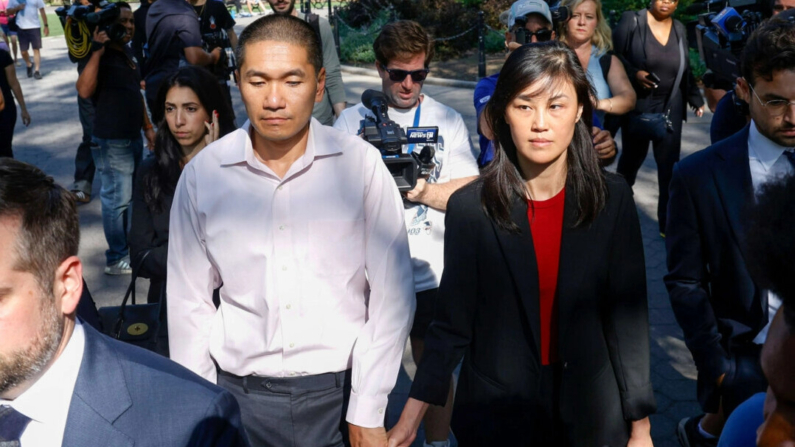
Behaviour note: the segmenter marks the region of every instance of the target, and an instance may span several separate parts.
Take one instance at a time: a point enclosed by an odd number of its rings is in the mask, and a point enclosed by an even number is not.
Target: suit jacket
[[[89,326],[84,324],[86,341],[84,353],[67,418],[62,447],[101,446],[105,447],[220,446],[247,446],[248,442],[243,431],[238,404],[230,393],[210,383],[166,358],[104,336]]]
[[[747,207],[753,203],[753,191],[748,154],[749,126],[738,133],[684,159],[675,166],[670,186],[666,240],[668,272],[665,281],[676,317],[684,333],[686,343],[694,358],[698,371],[699,399],[707,411],[717,410],[716,379],[724,373],[731,377],[733,362],[729,360],[733,347],[750,343],[768,321],[766,296],[754,282],[746,266],[743,242],[745,231],[742,218]]]
[[[446,400],[450,375],[463,356],[463,365],[456,394],[452,425],[461,445],[498,445],[502,442],[526,445],[548,445],[543,436],[551,431],[545,417],[539,342],[539,289],[537,264],[528,220],[526,201],[516,199],[511,218],[521,229],[517,235],[498,228],[482,209],[480,179],[452,195],[446,212],[445,263],[434,320],[426,336],[424,353],[412,387],[411,397],[440,406]],[[606,206],[590,225],[572,228],[574,191],[566,190],[557,290],[560,365],[562,369],[558,412],[564,427],[554,445],[578,446],[626,446],[629,434],[629,421],[642,419],[656,410],[650,377],[648,316],[643,248],[638,217],[629,187],[622,178],[608,173],[608,198]]]
[[[646,63],[645,41],[654,38],[648,31],[648,24],[647,9],[637,11],[627,11],[623,13],[621,18],[613,33],[614,51],[622,62],[629,78],[637,94],[636,111],[643,113],[648,111],[649,107],[647,104],[651,97],[651,90],[645,89],[637,82],[636,75],[638,71],[643,70],[648,71]],[[685,52],[685,70],[679,87],[682,97],[687,100],[682,102],[682,115],[686,121],[687,103],[695,107],[700,107],[704,105],[704,101],[698,88],[690,66],[688,54]],[[677,20],[673,20],[672,37],[684,40],[685,51],[687,52],[689,47],[685,26]],[[637,17],[637,29],[635,23]]]

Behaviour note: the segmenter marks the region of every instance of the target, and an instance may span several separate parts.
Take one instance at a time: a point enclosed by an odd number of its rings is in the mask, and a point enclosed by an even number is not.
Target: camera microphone
[[[375,115],[383,120],[389,120],[387,113],[388,106],[386,97],[382,92],[372,89],[368,89],[363,92],[361,99],[364,106],[368,109],[372,111]]]

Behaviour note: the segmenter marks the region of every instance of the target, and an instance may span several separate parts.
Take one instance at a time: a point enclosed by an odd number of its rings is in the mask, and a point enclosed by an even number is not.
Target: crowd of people
[[[689,67],[687,31],[673,16],[678,1],[652,0],[646,10],[625,12],[614,31],[606,24],[600,0],[563,0],[572,17],[558,24],[543,0],[518,0],[503,15],[507,56],[501,72],[480,80],[473,94],[481,150],[472,145],[463,116],[422,91],[434,57],[434,42],[416,21],[396,21],[383,26],[372,47],[389,118],[402,128],[437,127],[428,170],[402,193],[380,151],[363,138],[363,124],[380,110],[364,102],[348,108],[330,26],[325,19],[296,11],[294,0],[267,0],[274,13],[258,19],[237,35],[228,9],[217,0],[155,0],[136,9],[116,2],[122,38],[94,29],[90,54],[78,63],[77,93],[83,137],[77,152],[74,183],[65,190],[38,168],[12,159],[11,136],[19,101],[24,124],[30,123],[10,50],[0,49],[0,337],[0,446],[152,445],[408,447],[424,422],[424,446],[449,447],[451,429],[459,445],[652,446],[650,415],[657,410],[651,379],[645,257],[632,185],[651,143],[659,177],[658,223],[667,248],[667,285],[673,310],[698,370],[698,399],[704,413],[683,419],[675,429],[682,447],[782,447],[795,445],[795,220],[795,23],[786,12],[763,23],[750,37],[741,55],[741,75],[729,97],[746,104],[737,131],[679,162],[682,126],[689,105],[699,117],[705,105]],[[99,316],[83,280],[77,204],[90,201],[94,170],[99,174],[103,229],[107,243],[105,274],[150,278],[148,303],[158,303],[147,351],[120,341],[121,318],[110,329]],[[408,339],[418,369],[397,425],[385,429],[386,409]],[[232,74],[245,107],[245,123],[237,127],[230,91]],[[39,10],[36,1],[9,0],[4,15]],[[40,79],[36,39],[26,37],[36,53],[32,64],[21,45],[30,76]],[[614,138],[620,129],[623,141],[616,174],[604,169],[618,157]],[[132,335],[147,334],[144,322],[125,329]],[[407,143],[403,153],[427,150]]]

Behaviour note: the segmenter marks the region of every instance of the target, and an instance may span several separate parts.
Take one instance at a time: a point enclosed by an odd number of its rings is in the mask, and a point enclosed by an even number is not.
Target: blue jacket
[[[105,447],[180,446],[247,446],[248,442],[243,429],[238,404],[230,393],[207,381],[164,357],[112,339],[85,324],[85,350],[69,409],[62,447],[101,446]]]

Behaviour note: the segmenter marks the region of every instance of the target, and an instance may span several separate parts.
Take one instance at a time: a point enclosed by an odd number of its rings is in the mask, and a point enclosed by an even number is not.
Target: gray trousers
[[[218,385],[231,392],[239,403],[244,427],[251,443],[252,447],[338,447],[349,446],[346,416],[351,387],[350,382],[350,370],[337,373],[330,373],[312,376],[274,378],[253,376],[241,377],[220,371],[218,375]]]

